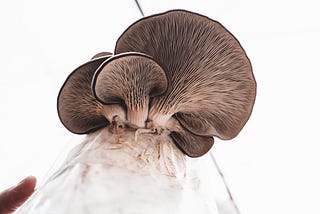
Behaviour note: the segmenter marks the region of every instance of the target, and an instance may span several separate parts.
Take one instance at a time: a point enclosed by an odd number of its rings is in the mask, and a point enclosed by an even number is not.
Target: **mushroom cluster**
[[[108,53],[102,53],[95,56],[88,62],[75,69],[67,79],[62,87],[58,97],[58,112],[61,121],[67,129],[74,133],[81,134],[87,134],[107,126],[117,129],[129,127],[135,129],[148,129],[153,133],[158,135],[165,134],[169,135],[180,150],[190,157],[198,157],[206,153],[212,146],[214,142],[213,136],[226,140],[234,138],[240,131],[247,121],[252,111],[256,92],[256,85],[249,59],[236,38],[219,23],[201,15],[182,10],[174,10],[144,18],[134,23],[121,35],[116,44],[114,54]]]

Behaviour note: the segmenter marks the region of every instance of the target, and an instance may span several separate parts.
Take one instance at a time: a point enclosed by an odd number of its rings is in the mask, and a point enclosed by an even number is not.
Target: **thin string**
[[[231,202],[237,213],[238,214],[240,214],[239,208],[238,207],[234,200],[234,199],[231,192],[228,184],[221,169],[220,168],[215,158],[212,153],[212,151],[209,151],[211,159],[215,166],[223,182],[228,194],[229,198],[229,199]]]
[[[144,17],[144,13],[140,5],[138,0],[135,0],[135,2],[142,16]]]

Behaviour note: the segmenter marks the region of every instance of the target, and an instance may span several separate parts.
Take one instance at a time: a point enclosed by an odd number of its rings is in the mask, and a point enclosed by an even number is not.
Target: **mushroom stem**
[[[145,102],[147,103],[141,106],[143,107],[130,109],[128,107],[127,114],[127,120],[128,122],[137,126],[140,128],[145,128],[145,126],[148,116],[148,102]]]

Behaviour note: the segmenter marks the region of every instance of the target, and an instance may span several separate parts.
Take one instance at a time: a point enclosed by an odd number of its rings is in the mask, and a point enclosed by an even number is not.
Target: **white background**
[[[238,38],[251,60],[258,87],[255,106],[251,118],[238,137],[226,143],[217,139],[212,150],[222,168],[242,214],[299,213],[320,213],[319,197],[320,189],[319,108],[320,74],[320,15],[318,2],[309,0],[301,1],[232,1],[156,1],[140,0],[141,5],[146,15],[161,12],[175,8],[181,8],[204,14],[220,22]],[[61,86],[69,73],[97,53],[103,51],[113,51],[116,40],[127,27],[141,16],[133,0],[111,1],[94,0],[90,1],[69,0],[65,1],[16,0],[0,2],[0,183],[0,191],[14,184],[29,174],[37,176],[40,182],[57,158],[77,137],[65,129],[59,121],[56,111],[56,97]]]

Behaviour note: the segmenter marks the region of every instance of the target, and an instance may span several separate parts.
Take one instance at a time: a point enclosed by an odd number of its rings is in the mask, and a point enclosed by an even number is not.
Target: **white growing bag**
[[[117,214],[161,214],[168,213],[177,214],[196,213],[201,214],[218,213],[216,205],[217,194],[220,190],[220,199],[226,195],[221,195],[222,184],[217,174],[204,172],[215,170],[206,158],[192,159],[185,156],[178,150],[169,137],[157,136],[150,134],[141,134],[137,136],[134,131],[127,131],[117,135],[110,133],[107,127],[87,136],[85,140],[72,150],[63,164],[34,194],[23,207],[19,210],[19,214],[27,213],[38,214],[57,214],[68,213],[85,214],[89,213],[100,214],[110,213]]]

